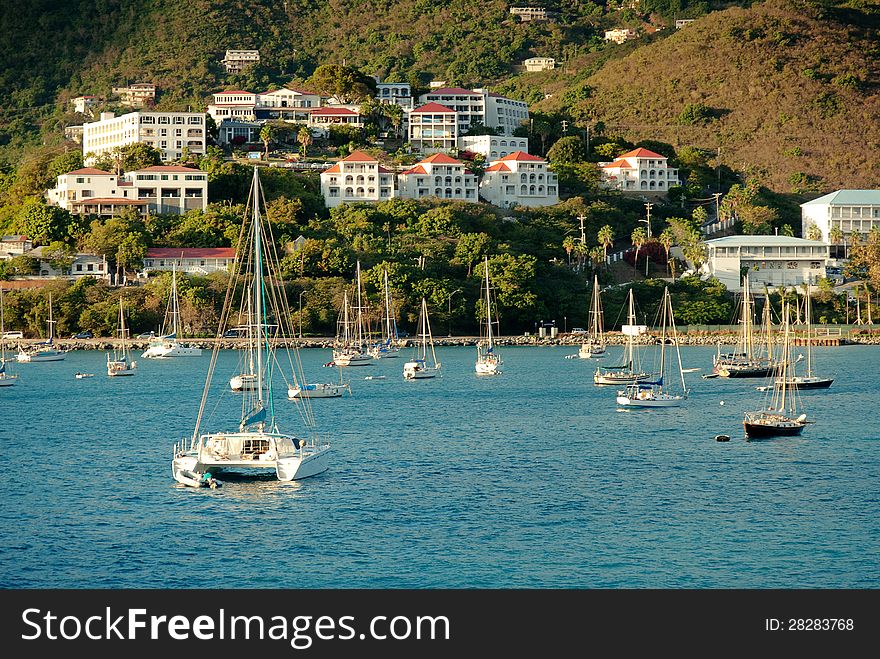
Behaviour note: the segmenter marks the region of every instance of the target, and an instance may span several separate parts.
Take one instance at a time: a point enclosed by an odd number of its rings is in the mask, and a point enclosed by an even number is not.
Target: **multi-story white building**
[[[347,107],[335,106],[337,107],[324,107],[313,110],[308,113],[308,124],[309,128],[319,131],[326,135],[331,127],[336,126],[349,126],[360,129],[364,127],[364,119],[357,111]]]
[[[278,89],[265,91],[257,94],[257,105],[261,108],[315,108],[320,107],[322,98],[321,95],[304,89],[291,87],[283,87]]]
[[[60,269],[53,267],[51,260],[44,253],[46,246],[41,246],[33,249],[26,254],[39,260],[39,276],[47,278],[64,277],[79,279],[83,277],[89,277],[97,279],[104,279],[108,273],[106,259],[102,256],[89,253],[78,253],[73,256],[70,266]]]
[[[557,175],[549,170],[547,160],[519,151],[492,162],[485,172],[479,186],[480,196],[495,206],[507,208],[519,205],[532,207],[553,205],[558,202],[558,184]]]
[[[822,240],[827,243],[831,243],[831,229],[839,229],[848,241],[853,234],[864,237],[873,229],[880,228],[880,190],[839,190],[802,204],[802,236],[807,236],[812,226],[816,226],[822,233]]]
[[[218,125],[225,120],[255,121],[255,111],[257,104],[258,95],[244,90],[227,90],[213,94],[213,102],[207,106],[207,114],[211,115]]]
[[[260,62],[260,57],[259,50],[241,49],[230,49],[225,51],[225,56],[221,61],[227,73],[239,73],[245,69]]]
[[[149,83],[137,83],[123,87],[112,87],[112,93],[119,98],[119,103],[132,107],[139,108],[151,105],[155,102],[156,94],[156,88],[155,84]]]
[[[74,126],[68,126],[64,128],[65,139],[76,142],[82,145],[83,135],[83,125],[76,125]]]
[[[808,283],[816,284],[826,273],[826,267],[829,257],[829,245],[823,242],[776,235],[735,235],[706,241],[708,259],[703,268],[709,274],[719,279],[730,291],[742,291],[742,272],[748,271],[751,287],[756,290],[766,286],[770,288],[793,287]]]
[[[82,168],[58,176],[56,187],[47,191],[47,201],[73,213],[110,217],[124,207],[135,207],[143,215],[165,213],[181,214],[193,209],[206,210],[208,201],[207,188],[207,174],[197,169],[178,166],[155,166],[128,172],[121,176],[94,168]]]
[[[463,134],[476,124],[481,124],[487,127],[500,129],[504,135],[511,135],[515,129],[528,120],[528,107],[526,103],[507,98],[480,88],[470,90],[454,87],[433,90],[420,96],[419,100],[421,104],[437,103],[456,112],[458,117],[458,134]]]
[[[395,197],[394,174],[380,165],[378,160],[360,151],[355,151],[320,174],[322,193],[327,207],[334,207],[344,203],[383,201]]]
[[[523,65],[527,72],[535,72],[555,69],[555,59],[547,57],[534,57],[524,60]]]
[[[638,148],[618,156],[614,162],[600,162],[599,165],[602,176],[602,187],[618,190],[624,193],[635,193],[642,194],[649,193],[666,194],[670,187],[679,185],[678,169],[668,167],[668,159],[664,156],[643,148]]]
[[[676,29],[681,29],[686,26],[694,22],[697,19],[676,19],[674,25]]]
[[[306,121],[308,116],[306,109],[321,107],[321,95],[306,90],[289,87],[281,88],[260,93],[254,93],[242,90],[229,90],[213,94],[213,102],[207,106],[207,113],[211,115],[218,124],[225,120],[253,121],[257,119],[281,119],[291,121]]]
[[[0,238],[0,260],[5,260],[20,256],[24,253],[33,249],[33,242],[26,236],[17,234],[15,235],[5,235]]]
[[[237,251],[233,248],[149,248],[144,259],[142,275],[148,276],[150,272],[175,271],[202,276],[215,272],[228,272],[235,262]]]
[[[489,161],[499,159],[517,151],[528,153],[528,138],[522,137],[512,137],[489,135],[473,135],[471,136],[460,136],[458,142],[458,150],[482,154]]]
[[[522,22],[526,22],[534,20],[548,20],[549,16],[548,12],[545,8],[531,7],[511,7],[508,13],[519,17]]]
[[[424,159],[408,170],[398,174],[398,196],[416,199],[430,197],[445,199],[455,199],[473,202],[478,201],[478,179],[465,164],[447,155],[438,153]]]
[[[382,103],[399,105],[405,109],[413,109],[413,99],[410,84],[405,82],[395,83],[389,83],[377,83],[377,91],[376,98]]]
[[[459,133],[459,124],[458,113],[454,110],[435,102],[430,102],[413,110],[409,113],[408,132],[408,140],[416,151],[420,153],[431,153],[441,151],[449,151],[457,148],[457,137]]]
[[[82,95],[74,98],[70,101],[74,108],[74,112],[92,117],[92,108],[97,104],[98,100],[96,96],[90,95]]]
[[[604,32],[604,40],[613,42],[619,44],[621,44],[628,40],[634,39],[638,36],[635,30],[627,28],[620,28],[618,29],[608,30]]]
[[[92,165],[98,157],[115,149],[138,143],[145,143],[159,150],[162,154],[162,159],[166,161],[180,158],[186,148],[191,154],[205,154],[205,114],[186,112],[162,112],[151,111],[130,113],[117,117],[111,112],[101,113],[99,121],[83,124],[83,152],[85,165]]]

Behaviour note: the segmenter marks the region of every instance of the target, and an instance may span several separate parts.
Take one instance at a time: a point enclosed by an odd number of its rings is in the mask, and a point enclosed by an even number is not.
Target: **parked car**
[[[155,336],[155,333],[152,331],[148,332],[145,332],[140,334],[135,337],[138,339],[147,339],[151,338]]]
[[[23,332],[19,331],[8,331],[3,333],[2,338],[5,339],[19,339],[23,338]]]
[[[585,334],[586,332],[585,328],[576,327],[571,330],[572,335],[573,334]]]
[[[93,332],[89,331],[84,331],[73,335],[72,338],[75,339],[89,339],[94,338]]]

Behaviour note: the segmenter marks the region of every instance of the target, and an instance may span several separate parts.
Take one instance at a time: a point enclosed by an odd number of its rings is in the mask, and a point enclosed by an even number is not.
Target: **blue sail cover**
[[[252,410],[245,415],[241,422],[242,426],[247,426],[265,421],[266,417],[266,409],[261,405],[260,407]]]
[[[1,361],[0,362],[0,374],[6,373],[5,372],[5,368],[6,370],[5,363],[6,362]]]

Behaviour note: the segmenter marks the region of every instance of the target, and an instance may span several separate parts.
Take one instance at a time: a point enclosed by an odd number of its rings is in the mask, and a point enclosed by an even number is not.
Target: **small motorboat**
[[[94,374],[90,373],[84,373],[78,372],[74,375],[76,379],[80,379],[94,377]]]
[[[209,487],[214,489],[220,486],[219,481],[207,472],[203,474],[186,469],[174,470],[174,478],[182,484],[191,487]]]
[[[710,379],[719,377],[719,373],[707,373],[709,374],[705,374],[701,375],[702,379]]]
[[[363,379],[368,380],[372,380],[376,379],[377,380],[386,379],[386,376],[382,375],[378,376],[367,376]]]

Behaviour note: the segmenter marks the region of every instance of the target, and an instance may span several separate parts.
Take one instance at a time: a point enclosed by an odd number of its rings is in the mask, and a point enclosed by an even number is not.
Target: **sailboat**
[[[350,308],[346,291],[344,298],[343,312],[340,318],[339,329],[337,335],[336,346],[333,351],[333,363],[338,366],[358,366],[371,364],[373,357],[367,350],[368,342],[365,327],[364,308],[363,304],[360,263],[358,260],[356,268],[356,293],[357,307]],[[351,311],[355,312],[354,318],[351,317]]]
[[[246,307],[245,317],[246,321],[244,326],[239,326],[235,328],[239,335],[243,332],[247,338],[246,349],[240,351],[239,364],[239,372],[231,377],[229,383],[232,391],[254,391],[257,386],[257,378],[254,371],[255,356],[254,352],[255,346],[251,335],[255,321],[252,314],[251,305],[252,298],[246,295],[242,302]]]
[[[813,372],[812,349],[811,312],[811,304],[810,287],[808,283],[805,300],[806,350],[805,371],[803,375],[797,375],[796,370],[796,364],[791,366],[791,374],[787,377],[786,386],[792,388],[803,390],[810,389],[820,389],[829,388],[833,382],[833,378],[827,378],[818,376]]]
[[[281,278],[278,255],[272,239],[271,227],[263,221],[260,210],[261,190],[258,168],[255,166],[250,196],[253,201],[251,217],[245,219],[238,251],[243,257],[237,262],[230,280],[220,324],[220,336],[230,315],[229,302],[238,285],[244,284],[244,294],[252,298],[253,324],[248,334],[254,349],[257,388],[244,394],[237,430],[200,432],[211,389],[211,382],[220,352],[219,341],[213,351],[194,430],[191,437],[174,445],[171,474],[179,483],[197,487],[209,483],[214,474],[227,470],[234,471],[273,470],[280,481],[289,481],[310,477],[326,471],[329,465],[330,444],[312,435],[307,439],[280,430],[274,402],[276,371],[284,376],[282,361],[276,353],[280,349],[269,335],[269,327],[278,328],[271,333],[281,336],[294,336],[289,305]],[[297,346],[288,351],[289,375],[294,381],[302,379],[302,366]],[[297,407],[305,427],[314,433],[315,423],[309,400]],[[278,324],[270,325],[273,317]]]
[[[604,368],[598,367],[594,376],[594,385],[630,385],[651,379],[651,374],[645,372],[641,369],[639,353],[635,346],[635,337],[645,333],[648,327],[642,325],[636,325],[633,291],[630,289],[628,297],[628,317],[627,324],[622,326],[621,331],[628,338],[620,361],[617,365]]]
[[[52,304],[52,295],[50,291],[49,296],[49,314],[47,322],[48,328],[48,337],[47,341],[39,343],[27,350],[21,349],[17,356],[17,361],[22,363],[35,362],[47,362],[60,361],[65,359],[65,351],[54,346],[54,326],[57,321],[53,321]]]
[[[719,345],[718,351],[713,360],[713,373],[723,377],[739,378],[752,377],[765,377],[776,374],[778,364],[774,364],[770,354],[771,350],[770,310],[769,296],[764,307],[763,323],[765,331],[765,344],[766,354],[761,356],[760,351],[754,344],[753,333],[753,305],[750,294],[749,278],[746,274],[743,281],[743,292],[740,319],[741,330],[735,353],[721,354]]]
[[[403,375],[407,380],[432,378],[440,374],[441,364],[437,361],[430,326],[426,302],[425,298],[422,298],[416,349],[414,359],[404,364]],[[430,361],[427,357],[430,348]]]
[[[374,358],[379,359],[395,358],[399,356],[399,349],[397,343],[398,338],[397,331],[396,320],[393,315],[393,306],[390,292],[387,268],[384,271],[384,302],[385,316],[383,320],[382,332],[383,336],[377,344],[371,347],[370,353]]]
[[[490,292],[488,258],[484,256],[485,288],[485,319],[480,323],[486,330],[482,334],[481,339],[477,344],[477,360],[475,366],[475,370],[478,375],[494,375],[502,373],[499,369],[503,362],[500,355],[496,350],[493,332],[493,325],[499,324],[493,313]]]
[[[179,343],[177,338],[180,333],[180,313],[177,289],[176,264],[172,264],[172,286],[166,313],[166,324],[162,329],[162,335],[151,339],[142,357],[147,358],[162,358],[192,356],[201,356],[200,348]]]
[[[624,390],[618,392],[617,399],[618,404],[625,407],[641,407],[648,408],[680,406],[687,397],[688,391],[685,383],[684,372],[681,359],[679,341],[675,326],[671,300],[668,288],[665,288],[661,312],[660,363],[659,377],[655,380],[640,382],[628,385]],[[671,370],[671,364],[667,365],[668,357],[671,352],[666,345],[670,339],[675,350],[677,369],[679,374],[680,390],[676,392],[675,387],[666,384],[664,380]]]
[[[16,382],[18,378],[17,374],[10,373],[7,369],[7,363],[5,351],[5,322],[4,313],[3,290],[0,286],[0,387],[4,387],[13,386]]]
[[[599,358],[604,357],[606,350],[604,340],[602,313],[600,302],[600,295],[597,275],[594,275],[594,282],[590,314],[590,324],[589,333],[587,339],[581,346],[578,352],[578,357],[582,359]]]
[[[783,300],[783,340],[779,363],[780,377],[773,379],[771,401],[765,409],[744,413],[744,428],[748,438],[762,438],[780,436],[800,435],[808,422],[806,413],[798,413],[798,402],[797,388],[792,388],[788,384],[790,374],[789,370],[792,366],[790,345],[791,341],[787,304]]]
[[[131,360],[131,356],[127,344],[127,332],[125,324],[122,296],[120,297],[119,310],[119,328],[121,344],[119,348],[114,347],[112,358],[109,352],[107,355],[107,374],[112,377],[119,376],[130,376],[136,374],[137,363]]]

